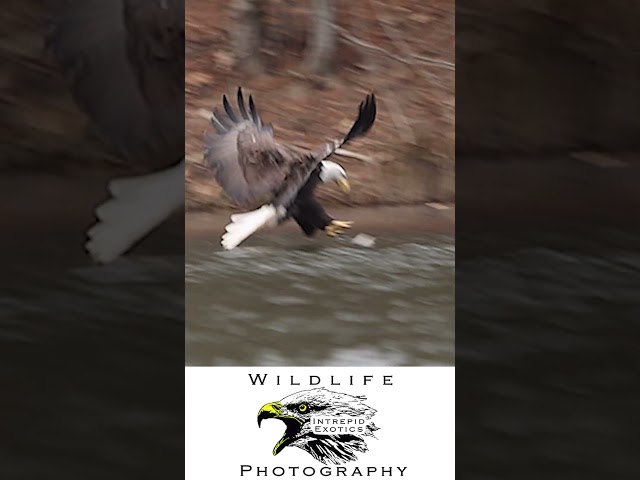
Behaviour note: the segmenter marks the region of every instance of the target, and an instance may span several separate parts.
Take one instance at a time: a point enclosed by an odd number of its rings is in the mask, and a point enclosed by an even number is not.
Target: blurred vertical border
[[[95,222],[94,208],[108,198],[106,186],[112,178],[148,171],[149,163],[132,161],[87,106],[91,101],[126,110],[132,106],[117,102],[128,95],[121,72],[109,62],[127,62],[126,57],[101,55],[99,50],[114,52],[128,26],[120,13],[150,6],[152,2],[112,0],[80,2],[27,0],[4,5],[0,18],[0,133],[0,214],[3,240],[0,252],[0,425],[0,477],[4,479],[51,479],[178,478],[184,474],[184,216],[181,210],[135,247],[133,255],[105,267],[93,263],[84,250],[86,230]],[[69,64],[71,75],[99,75],[94,85],[85,85],[81,95],[45,46],[53,20],[64,12],[64,21],[85,30],[66,45],[83,53]],[[183,60],[172,58],[170,70],[177,71],[179,98],[169,109],[162,102],[149,104],[152,111],[159,107],[174,126],[155,139],[159,145],[166,141],[178,146],[177,162],[184,149]],[[128,140],[133,144],[141,139],[141,130],[127,129]],[[128,125],[129,115],[110,119],[115,126]],[[183,9],[175,19],[179,37],[184,25]],[[155,72],[155,86],[170,80]],[[144,35],[141,26],[128,34]],[[183,36],[176,47],[183,52]],[[158,157],[145,158],[158,164]]]
[[[637,215],[640,205],[640,137],[638,133],[640,45],[640,9],[635,2],[520,1],[500,2],[459,0],[456,4],[456,257],[457,475],[463,478],[637,478],[640,472],[631,447],[635,430],[628,423],[638,402],[635,361],[630,361],[638,333],[639,303],[635,299],[640,277],[640,233]]]

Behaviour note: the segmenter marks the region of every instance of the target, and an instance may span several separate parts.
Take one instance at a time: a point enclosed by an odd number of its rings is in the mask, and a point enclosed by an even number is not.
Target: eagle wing
[[[286,146],[278,144],[274,138],[272,127],[263,123],[256,109],[252,96],[249,96],[249,110],[247,111],[241,87],[237,93],[238,113],[234,111],[225,94],[223,101],[224,112],[214,109],[211,123],[219,135],[215,137],[207,135],[204,155],[205,163],[211,169],[217,181],[232,200],[239,206],[251,208],[271,201],[285,179],[292,164],[300,161],[300,155]]]
[[[359,108],[358,117],[347,134],[341,139],[328,142],[315,151],[305,155],[296,162],[291,163],[287,171],[285,181],[282,182],[281,187],[277,192],[274,200],[275,204],[287,208],[294,202],[299,192],[304,186],[317,166],[325,159],[332,155],[338,148],[352,140],[368,132],[374,123],[376,116],[376,103],[375,96],[372,92],[360,103]]]
[[[116,147],[121,155],[139,165],[157,168],[164,168],[179,161],[184,155],[184,1],[164,0],[151,2],[144,0],[56,0],[51,3],[51,27],[46,46],[51,51],[70,86],[75,100],[84,109],[103,136]]]
[[[240,116],[233,110],[226,96],[223,97],[224,114],[214,109],[211,123],[219,135],[215,137],[207,136],[204,156],[206,165],[211,168],[217,181],[236,204],[243,207],[252,208],[272,202],[279,206],[289,208],[313,171],[321,161],[328,157],[338,148],[349,141],[367,132],[374,123],[376,115],[375,95],[370,93],[360,105],[358,117],[350,130],[342,139],[328,142],[316,151],[304,154],[276,142],[270,125],[265,125],[258,114],[251,96],[249,98],[249,112],[247,112],[241,88],[238,88],[238,105]]]

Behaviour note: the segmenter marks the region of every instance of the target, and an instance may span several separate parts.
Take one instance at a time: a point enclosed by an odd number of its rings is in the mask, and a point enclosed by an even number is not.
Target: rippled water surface
[[[3,410],[12,413],[1,418],[3,436],[11,439],[12,449],[0,449],[0,479],[35,478],[41,479],[74,478],[110,479],[123,478],[123,471],[136,478],[177,478],[184,467],[176,460],[184,449],[184,400],[177,388],[184,379],[182,339],[184,329],[183,260],[181,256],[173,258],[127,258],[105,267],[89,266],[53,272],[42,272],[35,266],[21,277],[16,271],[13,284],[0,290],[0,372]]]
[[[186,365],[407,365],[454,364],[454,239],[446,236],[402,236],[379,238],[373,248],[355,246],[346,239],[309,241],[299,236],[261,237],[259,246],[248,246],[229,252],[221,252],[216,241],[193,241],[187,245],[185,276],[187,322],[186,329]]]
[[[28,454],[19,457],[13,450],[0,451],[3,478],[68,478],[70,464],[79,478],[121,478],[122,468],[146,479],[153,467],[169,479],[181,475],[183,464],[170,473],[163,459],[176,458],[184,449],[184,396],[175,386],[183,382],[183,277],[186,273],[187,316],[186,359],[189,364],[311,364],[444,363],[453,361],[453,241],[446,236],[381,238],[374,249],[352,246],[345,242],[282,236],[257,238],[253,246],[221,254],[216,240],[189,243],[185,272],[182,259],[132,257],[105,268],[89,267],[24,282],[12,274],[13,285],[0,290],[0,353],[7,357],[2,396],[6,412],[25,411],[31,421],[14,414],[3,417],[3,435]],[[522,477],[522,465],[535,468],[543,457],[567,479],[578,468],[586,474],[601,467],[601,457],[591,453],[620,445],[616,436],[629,423],[593,418],[594,412],[618,412],[621,417],[638,403],[629,397],[637,384],[637,369],[626,353],[637,345],[639,318],[640,237],[605,230],[597,243],[581,238],[526,238],[531,245],[458,260],[459,312],[465,317],[458,327],[458,363],[466,363],[459,398],[474,408],[461,407],[459,438],[473,464],[489,470],[497,465]],[[638,473],[638,466],[619,455],[616,465]],[[498,243],[501,238],[471,238],[473,245]],[[489,441],[500,448],[486,448]]]
[[[456,281],[458,322],[456,360],[462,374],[456,377],[457,412],[456,445],[481,478],[626,478],[640,478],[640,469],[633,450],[619,446],[632,445],[636,430],[626,427],[638,402],[636,393],[638,370],[629,353],[637,349],[640,314],[638,287],[640,283],[640,236],[612,230],[593,229],[588,236],[540,235],[536,238],[517,240],[535,242],[534,247],[522,247],[489,256],[458,257]],[[610,461],[602,462],[604,452]],[[459,237],[459,246],[467,241]]]

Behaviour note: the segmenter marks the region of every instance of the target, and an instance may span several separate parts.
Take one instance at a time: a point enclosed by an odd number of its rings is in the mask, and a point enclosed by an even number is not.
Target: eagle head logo
[[[340,464],[356,460],[356,452],[367,452],[366,437],[376,438],[374,432],[378,429],[371,420],[377,411],[364,403],[367,397],[350,395],[329,391],[322,387],[298,392],[288,396],[277,402],[265,404],[258,413],[258,427],[264,419],[274,418],[282,421],[286,426],[286,431],[273,450],[273,455],[280,453],[285,447],[292,446],[303,449],[323,464]]]

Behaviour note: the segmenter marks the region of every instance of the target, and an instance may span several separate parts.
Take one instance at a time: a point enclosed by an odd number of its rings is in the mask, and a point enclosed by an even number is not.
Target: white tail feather
[[[112,198],[97,208],[95,213],[99,221],[87,231],[89,239],[85,246],[93,259],[101,263],[111,262],[126,252],[136,243],[161,223],[184,203],[184,161],[176,166],[154,174],[113,180],[109,183],[109,191]]]
[[[236,247],[254,233],[262,228],[277,225],[278,213],[275,207],[271,205],[264,205],[258,209],[250,212],[239,214],[235,214],[231,216],[231,222],[225,228],[226,232],[222,237],[221,244],[227,251]]]
[[[234,222],[241,222],[243,218],[246,218],[247,216],[251,217],[254,212],[255,211],[250,211],[252,212],[238,214],[234,214],[230,216],[231,221]]]

